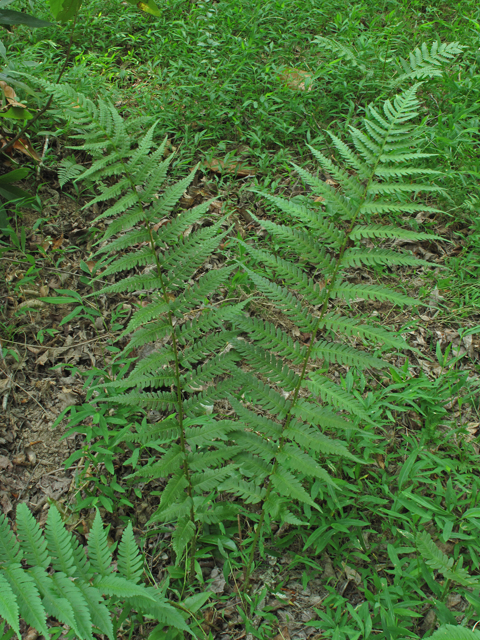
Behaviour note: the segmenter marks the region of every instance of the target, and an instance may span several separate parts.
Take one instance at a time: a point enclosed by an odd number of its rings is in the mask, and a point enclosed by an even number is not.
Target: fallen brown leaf
[[[11,106],[18,107],[26,108],[26,105],[21,103],[16,100],[16,94],[13,88],[4,81],[0,81],[0,86],[5,96],[7,101]]]
[[[25,636],[24,635],[24,640],[37,640],[37,639],[39,636],[39,632],[35,629],[33,627],[29,627],[29,628]]]
[[[21,138],[13,144],[13,148],[22,153],[31,157],[40,163],[41,157],[37,153],[31,144],[26,138]]]
[[[228,173],[236,175],[238,177],[243,177],[252,176],[256,174],[255,170],[251,167],[242,164],[241,162],[232,160],[227,162],[217,158],[214,158],[210,161],[204,162],[202,166],[217,173]]]
[[[310,72],[294,68],[285,68],[278,74],[278,79],[286,85],[290,89],[300,91],[312,91],[312,75]],[[310,81],[306,90],[306,83],[309,79]]]
[[[279,629],[279,633],[274,637],[274,640],[290,640],[290,635],[289,633],[288,626],[285,626]]]
[[[58,249],[62,245],[64,238],[63,233],[60,237],[52,242],[52,249]]]

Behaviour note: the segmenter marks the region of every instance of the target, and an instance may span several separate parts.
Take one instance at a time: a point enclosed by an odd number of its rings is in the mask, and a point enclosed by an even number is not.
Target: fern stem
[[[311,332],[310,343],[304,358],[301,373],[291,399],[287,414],[283,420],[280,440],[275,459],[268,481],[265,497],[263,501],[261,514],[250,552],[248,563],[244,572],[244,594],[249,586],[251,570],[255,553],[260,537],[265,517],[265,507],[273,487],[272,478],[278,467],[278,455],[283,449],[286,437],[285,433],[289,426],[293,417],[292,410],[295,406],[305,377],[307,368],[320,325],[327,311],[332,291],[336,282],[344,254],[350,243],[350,236],[363,205],[367,198],[369,186],[374,176],[388,138],[388,134],[394,126],[396,119],[390,123],[387,135],[385,136],[375,162],[368,178],[365,183],[363,194],[352,217],[338,256],[330,281],[326,288],[325,296],[320,313]]]
[[[184,470],[186,479],[188,483],[187,488],[187,492],[191,501],[190,518],[195,526],[196,522],[193,503],[193,487],[191,479],[191,474],[187,459],[187,454],[184,427],[184,419],[183,404],[178,345],[171,312],[169,309],[168,314],[168,321],[172,329],[172,343],[175,367],[175,374],[178,409],[178,417],[180,429],[180,443],[184,458]],[[161,271],[161,267],[155,245],[155,243],[150,225],[146,222],[146,226],[149,234],[150,242],[155,259],[158,275],[161,285],[163,297],[166,303],[169,303],[168,294]],[[191,582],[194,578],[195,570],[196,533],[192,540],[190,552],[190,565],[189,578]]]

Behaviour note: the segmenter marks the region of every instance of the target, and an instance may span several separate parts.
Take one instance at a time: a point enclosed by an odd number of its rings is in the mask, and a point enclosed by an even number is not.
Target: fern
[[[174,540],[175,552],[181,557],[196,522],[194,498],[208,493],[211,482],[192,477],[191,458],[203,454],[202,447],[225,448],[223,442],[230,428],[228,422],[203,416],[205,404],[211,405],[235,385],[228,380],[239,356],[230,346],[238,334],[227,326],[246,304],[210,307],[205,301],[227,284],[234,267],[206,271],[198,277],[199,271],[228,232],[225,218],[206,219],[210,202],[176,214],[175,207],[194,179],[195,171],[173,184],[165,184],[172,157],[165,157],[166,141],[155,149],[155,124],[140,137],[135,119],[123,120],[112,105],[102,101],[96,104],[66,85],[53,85],[44,81],[39,81],[49,92],[79,133],[73,136],[93,158],[92,165],[76,178],[97,184],[99,194],[85,206],[106,202],[106,209],[93,221],[111,220],[94,256],[104,268],[100,278],[111,282],[91,295],[106,295],[140,290],[150,297],[148,306],[136,310],[124,333],[130,337],[125,355],[148,343],[164,344],[150,357],[137,363],[129,375],[103,382],[102,386],[109,389],[111,403],[161,411],[169,415],[161,440],[170,451],[158,462],[138,470],[138,477],[152,479],[171,476],[163,493],[155,519],[160,520],[162,512],[170,513],[172,507],[184,511],[182,506],[188,501],[190,523]],[[94,536],[89,542],[90,559],[97,572],[105,575],[108,559],[106,544]],[[147,448],[158,448],[158,425],[144,424],[130,441]],[[190,455],[188,430],[192,419],[207,429],[201,445],[198,439],[199,433],[191,434],[196,453]],[[203,459],[212,471],[224,465],[229,455],[223,452]],[[192,573],[195,542],[195,533],[192,543]],[[231,471],[222,471],[223,477]]]
[[[414,50],[409,56],[409,60],[407,61],[400,57],[397,65],[400,75],[395,79],[393,84],[397,85],[407,80],[423,80],[427,78],[440,77],[443,75],[445,65],[453,61],[457,55],[461,54],[465,47],[456,42],[450,43],[441,43],[437,41],[429,48],[425,42],[421,47]]]
[[[3,516],[0,522],[0,546],[16,552],[3,555],[0,560],[0,617],[10,626],[12,631],[20,638],[20,618],[48,638],[47,616],[52,617],[62,624],[68,626],[80,640],[93,640],[93,633],[98,631],[112,640],[116,637],[116,609],[126,609],[127,613],[133,608],[179,630],[189,631],[180,614],[154,589],[145,587],[140,581],[143,565],[139,550],[134,540],[130,524],[124,532],[119,547],[118,565],[119,573],[115,571],[102,522],[98,512],[91,530],[88,548],[91,556],[92,567],[86,561],[84,551],[67,531],[56,508],[52,505],[49,511],[46,532],[42,532],[26,505],[20,504],[17,510],[18,541]],[[17,561],[23,551],[24,566]]]
[[[374,264],[416,266],[425,263],[408,254],[380,248],[367,249],[354,245],[366,237],[379,243],[383,238],[403,236],[413,240],[427,235],[370,223],[373,212],[396,211],[408,212],[423,205],[410,203],[404,196],[405,192],[423,190],[421,181],[410,190],[401,178],[389,178],[387,187],[382,173],[386,169],[421,161],[427,155],[411,149],[416,132],[409,122],[417,115],[418,103],[414,86],[391,102],[385,102],[382,114],[372,105],[367,111],[363,130],[351,127],[352,148],[333,135],[332,142],[347,165],[347,171],[316,150],[311,149],[321,168],[335,176],[340,188],[334,189],[303,168],[295,168],[315,194],[324,197],[325,209],[259,192],[291,219],[290,228],[268,220],[254,218],[275,239],[278,250],[274,255],[247,242],[240,241],[244,249],[255,261],[268,267],[268,273],[243,267],[260,292],[284,314],[297,330],[308,334],[309,346],[305,347],[285,332],[267,323],[243,316],[233,322],[243,333],[233,343],[243,360],[234,377],[238,384],[236,394],[230,394],[230,401],[239,418],[239,429],[229,436],[243,449],[235,459],[244,481],[232,475],[219,488],[251,502],[262,502],[262,510],[246,571],[247,583],[264,519],[277,517],[300,520],[297,515],[278,506],[290,502],[317,508],[309,489],[311,481],[336,484],[321,464],[323,458],[339,455],[361,462],[351,454],[344,443],[329,438],[324,429],[354,428],[359,423],[373,422],[368,411],[357,397],[318,371],[333,362],[363,368],[381,368],[386,365],[381,359],[336,340],[335,336],[354,336],[359,343],[366,340],[401,349],[408,347],[402,338],[384,328],[327,310],[334,298],[350,299],[358,294],[369,300],[388,300],[394,304],[415,304],[415,300],[377,286],[352,285],[343,278],[349,268]],[[296,237],[311,238],[303,243],[295,242]],[[257,418],[260,411],[269,413],[268,417]],[[335,229],[339,222],[346,230]],[[436,186],[430,183],[427,188],[435,190]]]
[[[359,428],[374,421],[361,397],[333,382],[327,372],[332,363],[379,370],[387,365],[371,348],[407,350],[406,340],[386,328],[331,308],[335,300],[357,298],[403,305],[416,304],[414,299],[382,287],[351,283],[347,277],[350,269],[379,265],[413,268],[429,264],[408,253],[383,248],[383,239],[423,240],[432,236],[378,223],[377,216],[387,212],[408,213],[427,209],[415,196],[424,191],[441,191],[434,182],[437,172],[420,168],[427,154],[416,151],[417,128],[410,123],[418,114],[417,86],[384,103],[382,112],[370,105],[362,128],[350,127],[351,145],[331,135],[342,164],[310,148],[321,170],[335,176],[337,189],[302,167],[294,166],[300,177],[326,202],[324,209],[305,198],[289,200],[258,192],[283,212],[291,225],[255,218],[276,242],[277,252],[241,240],[244,252],[265,268],[241,265],[259,293],[283,315],[288,332],[245,311],[246,302],[210,304],[210,297],[220,293],[236,266],[199,272],[229,230],[226,218],[207,218],[208,203],[177,213],[176,204],[195,176],[193,172],[176,183],[164,186],[171,158],[164,158],[164,145],[154,148],[154,125],[140,137],[134,121],[123,121],[111,104],[91,102],[68,87],[44,83],[79,131],[77,137],[93,158],[92,165],[78,178],[95,181],[99,191],[93,202],[105,202],[106,210],[96,219],[110,222],[94,256],[106,267],[100,278],[109,278],[108,284],[91,295],[143,291],[148,305],[135,311],[121,337],[130,337],[122,356],[134,363],[128,373],[97,382],[109,392],[98,400],[131,407],[160,410],[162,420],[152,425],[145,420],[132,431],[122,431],[124,440],[148,454],[148,461],[134,469],[129,482],[166,479],[152,521],[177,522],[171,543],[178,562],[190,555],[190,576],[194,574],[196,541],[202,526],[235,517],[235,503],[218,501],[219,490],[262,508],[246,572],[246,585],[265,519],[301,525],[311,509],[318,509],[311,483],[337,485],[326,469],[325,460],[337,455],[358,463],[366,462],[350,453],[346,443],[329,433]],[[89,564],[85,564],[71,537],[52,533],[56,527],[48,525],[48,549],[56,571],[85,581],[85,575],[100,595],[159,610],[159,601],[137,590],[140,567],[139,557],[131,555],[132,533],[120,551],[119,575],[112,570],[108,546],[98,517],[89,541]],[[136,349],[151,342],[157,349],[144,360],[135,361]],[[228,399],[235,416],[216,415]]]
[[[422,558],[428,566],[435,570],[439,571],[449,580],[466,587],[479,587],[479,580],[470,576],[466,570],[461,566],[461,562],[454,563],[453,558],[448,558],[437,546],[430,535],[426,531],[417,533],[416,540],[417,548]]]
[[[429,637],[433,640],[480,640],[480,632],[474,629],[471,630],[464,627],[448,624],[442,626]]]
[[[394,88],[408,81],[421,81],[432,78],[443,76],[447,65],[452,63],[458,55],[466,48],[457,42],[445,43],[435,42],[429,46],[425,43],[413,50],[406,60],[400,56],[396,57],[388,50],[385,57],[379,56],[377,52],[367,50],[360,38],[357,42],[357,50],[333,39],[317,36],[314,41],[322,49],[327,50],[362,74],[362,82],[375,76],[376,83],[381,83],[384,77],[394,78],[385,83],[388,88]],[[407,187],[414,191],[415,185],[411,185]],[[423,185],[423,190],[428,190],[428,185]],[[389,189],[387,185],[381,189]]]
[[[58,168],[58,179],[61,188],[68,182],[73,180],[79,176],[85,170],[83,166],[76,163],[75,159],[72,157],[66,157],[59,163]]]

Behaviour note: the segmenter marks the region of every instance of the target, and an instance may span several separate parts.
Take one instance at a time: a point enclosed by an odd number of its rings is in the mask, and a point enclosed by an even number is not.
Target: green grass
[[[331,153],[324,131],[328,128],[340,136],[363,115],[364,104],[393,95],[392,64],[423,43],[458,42],[466,48],[441,77],[425,81],[420,94],[425,106],[423,150],[436,154],[429,165],[447,172],[442,184],[450,195],[432,202],[445,212],[420,223],[404,218],[404,225],[450,234],[451,244],[444,243],[443,269],[421,274],[425,299],[437,285],[445,305],[437,320],[452,329],[480,325],[480,187],[480,153],[478,144],[480,111],[480,6],[473,0],[460,2],[352,0],[289,0],[279,1],[161,2],[162,16],[155,19],[119,2],[92,2],[85,6],[75,32],[72,62],[63,79],[81,92],[120,103],[124,115],[143,115],[148,122],[158,120],[158,139],[167,134],[177,149],[173,174],[183,175],[198,161],[239,158],[256,169],[255,177],[238,179],[230,175],[208,175],[209,184],[233,208],[243,189],[255,184],[293,195],[303,190],[289,162],[312,166],[308,144]],[[331,470],[346,481],[342,494],[322,493],[324,513],[311,516],[311,528],[294,528],[273,542],[267,553],[280,556],[289,549],[292,568],[302,566],[307,586],[325,550],[340,571],[343,561],[359,573],[360,606],[355,608],[329,584],[330,594],[321,609],[323,635],[337,640],[376,637],[391,639],[423,635],[422,621],[431,606],[442,624],[460,621],[471,627],[480,614],[479,588],[472,592],[465,614],[449,610],[442,595],[435,592],[422,561],[418,561],[409,534],[427,528],[444,542],[450,541],[449,554],[476,574],[480,571],[479,519],[463,515],[479,503],[478,459],[458,410],[443,409],[454,396],[468,395],[471,384],[460,370],[464,361],[446,366],[435,349],[438,336],[429,333],[430,355],[442,374],[425,375],[417,365],[414,378],[408,377],[408,365],[393,378],[379,380],[376,388],[365,389],[360,375],[345,376],[344,386],[358,385],[365,405],[385,418],[385,433],[346,434],[352,445],[378,459],[378,467],[341,467]],[[11,67],[53,79],[63,59],[71,27],[30,31],[22,27],[3,37]],[[296,68],[311,73],[311,90],[292,90],[279,79],[284,68]],[[331,38],[356,51],[357,67],[314,41],[316,36]],[[233,570],[240,564],[240,555],[208,540],[203,543],[205,557],[226,555]],[[56,131],[64,143],[71,132],[54,113],[38,123],[37,131]],[[264,635],[275,635],[275,621],[264,612]],[[35,1],[29,12],[44,18],[49,17],[43,3]],[[478,376],[478,364],[469,362],[469,375]],[[58,158],[52,152],[45,161],[55,167]],[[224,534],[232,539],[238,531],[227,527]],[[478,418],[475,398],[470,422]],[[422,324],[416,316],[400,321]],[[381,270],[371,270],[377,279],[385,276]],[[21,95],[33,107],[36,99]],[[409,291],[409,281],[398,282]]]

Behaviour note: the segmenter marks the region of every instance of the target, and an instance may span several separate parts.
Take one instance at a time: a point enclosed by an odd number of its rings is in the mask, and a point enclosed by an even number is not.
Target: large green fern
[[[411,213],[430,209],[409,195],[439,189],[432,182],[438,172],[420,167],[427,154],[416,151],[416,127],[410,123],[418,113],[417,86],[384,104],[383,112],[369,106],[362,130],[351,127],[352,146],[331,134],[341,164],[311,148],[322,170],[338,183],[337,189],[299,166],[298,174],[324,202],[323,207],[306,198],[289,201],[266,193],[262,195],[289,219],[288,225],[255,218],[277,242],[277,253],[248,242],[240,242],[256,264],[264,263],[266,271],[243,266],[260,295],[268,299],[287,319],[293,330],[283,330],[268,320],[243,312],[244,304],[209,304],[209,298],[226,284],[234,267],[197,273],[225,235],[224,219],[205,219],[209,203],[175,215],[175,205],[193,178],[193,174],[165,188],[164,184],[170,159],[164,159],[164,146],[152,151],[154,126],[139,140],[111,105],[100,103],[98,107],[67,87],[48,86],[81,133],[82,147],[93,155],[93,165],[78,178],[95,180],[100,194],[90,203],[108,203],[96,221],[111,219],[96,255],[106,262],[101,278],[111,282],[94,295],[141,290],[148,302],[134,313],[122,336],[130,339],[125,353],[151,342],[156,350],[115,380],[104,380],[101,386],[114,392],[109,402],[161,411],[160,423],[143,423],[134,431],[121,433],[124,440],[140,446],[151,458],[132,475],[142,482],[165,478],[154,520],[177,522],[171,543],[179,560],[190,543],[193,572],[196,534],[201,523],[217,523],[234,515],[234,505],[217,500],[219,491],[235,495],[247,503],[261,505],[260,519],[246,572],[248,576],[265,519],[301,524],[317,504],[318,487],[336,484],[321,463],[330,456],[343,456],[354,462],[363,462],[349,451],[345,442],[327,435],[372,421],[361,399],[333,382],[328,372],[331,363],[371,370],[387,364],[370,350],[373,343],[403,351],[408,346],[402,338],[375,323],[341,314],[330,304],[337,299],[361,298],[403,305],[416,303],[413,299],[384,287],[351,283],[346,277],[350,270],[372,265],[410,267],[427,264],[408,254],[384,248],[381,241],[392,238],[425,239],[433,236],[378,223],[384,213]],[[91,547],[104,585],[110,584],[108,548]],[[64,576],[72,571],[72,559],[60,553],[65,542],[58,538],[53,559]],[[237,419],[215,414],[215,400],[227,399]]]
[[[230,394],[230,401],[239,418],[238,429],[229,435],[243,450],[236,458],[242,478],[238,479],[238,470],[228,477],[220,488],[255,503],[263,504],[252,555],[265,518],[300,524],[301,512],[293,513],[290,504],[303,503],[308,508],[318,508],[310,493],[310,482],[335,483],[319,462],[334,454],[358,461],[348,450],[344,442],[328,438],[324,431],[352,428],[360,422],[371,422],[368,411],[357,397],[332,381],[326,374],[331,363],[373,369],[387,366],[381,359],[349,344],[345,337],[354,337],[359,345],[365,340],[401,350],[408,348],[403,338],[372,322],[346,316],[331,308],[332,299],[358,297],[400,304],[414,304],[415,300],[384,287],[350,283],[345,277],[350,268],[375,264],[416,266],[428,264],[408,254],[381,248],[378,244],[385,238],[407,237],[422,240],[431,236],[373,222],[374,216],[388,212],[410,212],[429,210],[424,204],[406,199],[405,194],[438,189],[431,181],[437,173],[433,170],[422,170],[420,162],[426,155],[415,150],[415,127],[409,123],[417,114],[416,86],[396,98],[393,103],[386,101],[382,113],[370,105],[363,130],[351,127],[352,147],[331,133],[332,141],[345,166],[338,165],[318,151],[311,149],[322,170],[330,174],[339,185],[335,188],[297,165],[296,170],[315,195],[324,199],[324,208],[304,199],[299,202],[262,194],[290,220],[287,225],[252,216],[271,236],[278,248],[275,254],[248,242],[238,241],[256,263],[263,263],[269,270],[264,272],[244,266],[257,290],[279,309],[296,331],[284,331],[268,321],[244,315],[234,322],[242,334],[233,344],[244,360],[235,375],[238,385],[237,395]],[[361,244],[364,239],[378,243],[374,248]],[[422,182],[421,175],[428,175],[428,181]],[[304,342],[295,337],[302,334]]]
[[[157,590],[146,587],[141,581],[143,561],[134,539],[131,524],[124,531],[118,549],[117,571],[108,545],[107,536],[98,511],[90,531],[87,556],[85,550],[65,527],[58,511],[54,506],[50,506],[45,532],[43,532],[25,504],[21,502],[17,509],[17,538],[12,532],[5,517],[0,513],[0,616],[20,638],[20,618],[48,639],[50,630],[46,619],[51,617],[70,628],[79,640],[93,640],[93,634],[98,632],[113,640],[117,637],[118,619],[125,620],[132,610],[151,616],[162,623],[184,631],[189,630],[182,617]]]
[[[172,539],[177,558],[181,558],[189,542],[194,550],[197,522],[224,519],[233,509],[220,505],[213,506],[208,493],[232,471],[227,463],[235,452],[226,445],[226,435],[236,426],[227,420],[217,420],[204,410],[235,387],[229,376],[239,355],[229,346],[239,332],[226,329],[245,304],[223,305],[217,294],[228,282],[234,267],[205,270],[203,266],[229,230],[224,217],[208,218],[209,202],[174,214],[175,206],[194,178],[194,171],[175,184],[165,185],[168,168],[173,156],[165,157],[166,142],[152,151],[155,124],[139,139],[135,123],[125,122],[112,105],[102,102],[96,104],[64,85],[44,84],[80,132],[73,137],[82,140],[81,148],[93,155],[93,164],[76,179],[94,181],[100,192],[87,206],[107,202],[107,207],[93,223],[109,222],[95,256],[106,265],[99,278],[112,282],[91,295],[95,296],[137,291],[142,293],[148,303],[134,313],[121,337],[129,337],[126,355],[148,344],[155,346],[152,354],[138,362],[129,375],[102,382],[102,387],[115,390],[108,402],[162,412],[164,419],[155,425],[146,424],[137,432],[125,435],[125,439],[156,452],[160,444],[168,450],[160,460],[153,460],[137,473],[143,480],[168,479],[154,520],[178,520]],[[217,297],[213,306],[208,301],[214,293]]]

